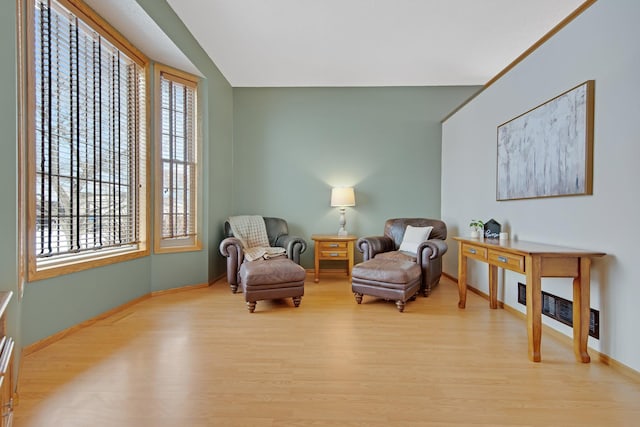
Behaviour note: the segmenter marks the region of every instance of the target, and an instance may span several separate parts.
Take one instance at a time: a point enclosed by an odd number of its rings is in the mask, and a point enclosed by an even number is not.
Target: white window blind
[[[35,211],[30,217],[35,219],[35,254],[38,265],[62,258],[83,257],[110,250],[136,248],[141,239],[140,209],[145,177],[145,128],[145,69],[57,1],[35,0],[33,29],[34,33],[34,53],[33,57],[35,110],[34,115],[35,138],[31,146],[34,158],[32,184]]]
[[[194,240],[197,232],[196,223],[196,193],[197,165],[196,122],[196,83],[176,76],[169,73],[161,72],[160,77],[161,151],[162,202],[161,207],[162,213],[161,240]]]

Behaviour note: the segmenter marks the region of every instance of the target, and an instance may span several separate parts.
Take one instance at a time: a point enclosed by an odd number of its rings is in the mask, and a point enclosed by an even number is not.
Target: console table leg
[[[467,283],[467,257],[463,255],[462,244],[463,243],[459,242],[458,247],[458,277],[459,299],[458,307],[464,309],[466,305]]]
[[[528,356],[531,361],[536,362],[541,362],[541,354],[540,349],[541,345],[542,311],[541,282],[541,258],[538,256],[529,256],[525,258],[526,284],[526,304],[528,343]]]
[[[579,277],[574,278],[573,283],[573,339],[575,356],[577,361],[584,363],[590,363],[590,358],[588,351],[588,340],[590,317],[590,266],[591,262],[590,258],[579,258]]]
[[[498,269],[498,267],[489,263],[489,300],[491,309],[498,309],[497,296]]]

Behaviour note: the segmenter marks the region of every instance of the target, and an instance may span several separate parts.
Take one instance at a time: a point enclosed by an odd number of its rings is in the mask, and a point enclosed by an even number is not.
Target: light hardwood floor
[[[232,294],[224,281],[210,287],[150,298],[24,358],[19,385],[20,401],[15,413],[14,426],[356,426],[637,426],[640,421],[640,384],[595,360],[588,365],[575,362],[571,346],[543,332],[542,364],[528,361],[525,321],[504,310],[489,310],[487,300],[469,293],[466,310],[457,309],[457,286],[446,277],[430,296],[408,303],[404,313],[399,313],[393,303],[365,296],[362,306],[355,303],[347,278],[323,274],[318,284],[308,275],[301,306],[295,309],[291,301],[258,302],[255,314],[247,311],[241,294]]]

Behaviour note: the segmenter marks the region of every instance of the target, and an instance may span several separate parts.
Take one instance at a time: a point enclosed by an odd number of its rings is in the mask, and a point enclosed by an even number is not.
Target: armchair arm
[[[276,239],[275,244],[277,246],[284,247],[287,252],[287,257],[296,263],[300,265],[300,255],[306,251],[307,245],[306,241],[300,237],[288,235],[281,235]]]
[[[240,240],[234,237],[228,237],[221,242],[219,248],[220,253],[227,258],[227,280],[232,289],[235,292],[239,283],[238,277],[239,269],[244,259],[244,253]]]
[[[430,260],[436,259],[442,257],[446,252],[448,248],[447,243],[443,240],[437,239],[431,239],[421,243],[418,247],[417,252],[417,260],[420,265],[426,266]]]
[[[356,243],[357,248],[363,255],[363,261],[366,261],[375,257],[377,253],[392,251],[394,248],[394,244],[392,239],[386,236],[371,236],[369,237],[363,237],[359,239]]]

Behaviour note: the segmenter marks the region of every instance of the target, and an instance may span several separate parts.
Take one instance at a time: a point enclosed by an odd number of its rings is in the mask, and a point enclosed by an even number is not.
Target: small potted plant
[[[471,235],[470,233],[471,238],[479,238],[482,234],[482,232],[484,228],[484,224],[482,220],[479,220],[473,219],[470,223],[469,225],[471,229]]]

